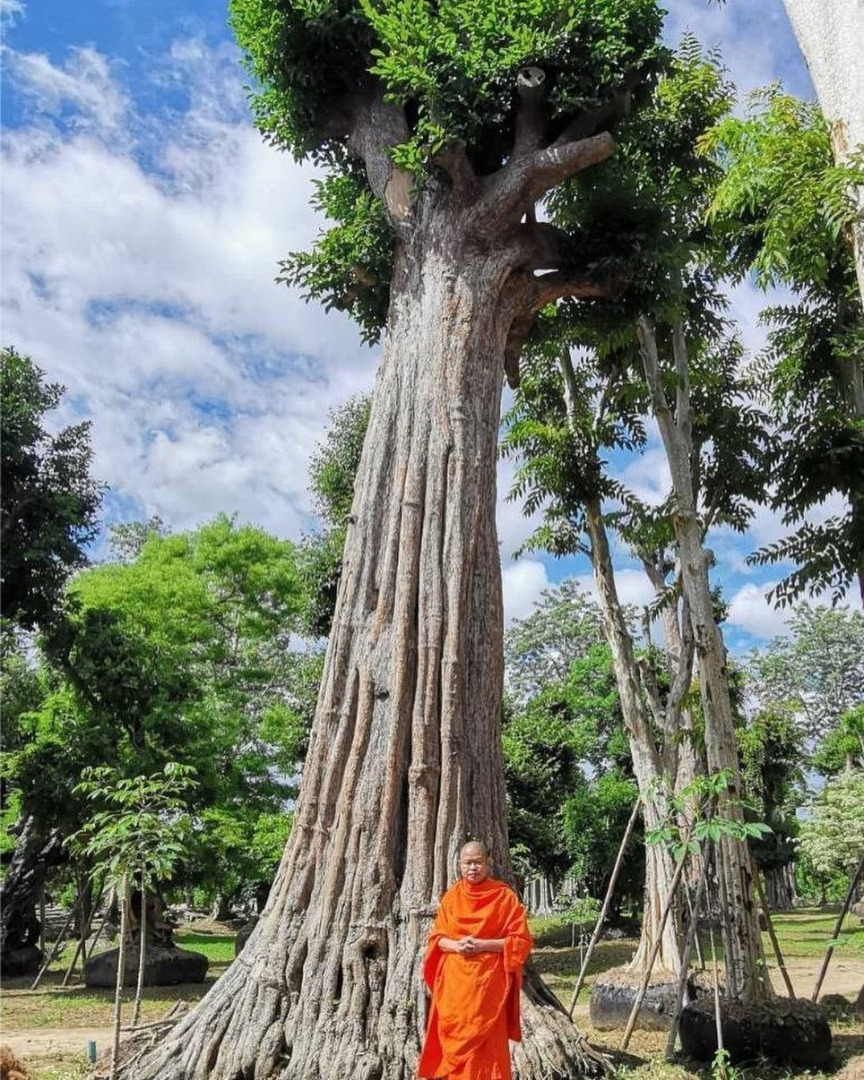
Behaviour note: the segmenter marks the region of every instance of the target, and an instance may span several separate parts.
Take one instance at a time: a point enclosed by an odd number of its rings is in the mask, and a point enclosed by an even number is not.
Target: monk
[[[422,974],[432,996],[426,1036],[418,1067],[418,1077],[454,1080],[511,1080],[509,1040],[520,1041],[519,999],[523,966],[533,944],[527,925],[524,908],[508,885],[489,876],[489,854],[484,844],[473,840],[462,847],[459,859],[461,879],[443,895],[430,935]]]

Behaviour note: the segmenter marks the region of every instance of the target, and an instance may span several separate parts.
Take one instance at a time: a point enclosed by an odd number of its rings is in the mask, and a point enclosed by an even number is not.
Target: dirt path
[[[5,1029],[5,1025],[0,1035],[0,1042],[10,1047],[16,1056],[24,1061],[32,1068],[62,1062],[85,1061],[88,1041],[95,1040],[98,1056],[111,1044],[112,1031],[111,1027],[59,1027],[24,1029],[13,1033]]]
[[[830,964],[820,993],[820,997],[830,994],[841,994],[854,1000],[864,984],[864,960],[834,957]],[[814,985],[819,962],[808,959],[792,959],[785,962],[797,996],[809,999]],[[785,985],[778,970],[771,964],[772,981],[779,994],[785,994]]]

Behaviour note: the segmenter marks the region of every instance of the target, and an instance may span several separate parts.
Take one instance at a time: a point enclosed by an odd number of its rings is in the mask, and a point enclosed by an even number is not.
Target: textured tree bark
[[[40,936],[41,927],[36,915],[36,905],[41,895],[47,870],[62,857],[62,846],[60,834],[53,830],[47,837],[41,833],[32,815],[25,818],[21,823],[13,855],[0,888],[0,960],[8,974],[21,973],[37,970],[41,961]]]
[[[723,639],[715,618],[708,573],[708,555],[703,544],[703,530],[696,503],[691,469],[692,445],[688,359],[682,326],[673,330],[673,347],[676,381],[676,401],[674,412],[668,403],[662,381],[656,339],[651,321],[641,316],[638,327],[643,363],[656,417],[670,467],[675,504],[673,521],[681,565],[682,585],[689,606],[704,714],[707,764],[710,773],[725,771],[730,781],[718,801],[718,816],[743,822],[740,774]],[[774,997],[764,960],[747,843],[723,836],[718,843],[716,856],[721,895],[726,972],[725,997],[748,1005]]]
[[[835,158],[842,164],[854,148],[864,146],[864,70],[860,61],[864,52],[864,13],[860,0],[784,0],[785,6],[807,64],[822,110],[831,129]],[[864,225],[859,221],[852,238],[859,289],[864,305]],[[864,211],[864,190],[858,190],[858,206]]]
[[[344,555],[344,565],[314,724],[291,836],[266,907],[241,955],[191,1015],[126,1076],[166,1079],[405,1080],[414,1075],[427,1010],[420,969],[427,931],[439,898],[454,877],[458,847],[470,836],[481,838],[490,846],[497,876],[510,880],[500,727],[503,672],[501,578],[495,522],[495,481],[503,357],[511,320],[507,258],[472,241],[472,228],[432,185],[416,210],[416,222],[397,256],[387,338],[378,374]],[[515,1072],[521,1078],[562,1078],[604,1071],[551,993],[529,972],[522,1001],[524,1040],[515,1053]]]
[[[781,866],[773,866],[764,870],[762,875],[764,879],[767,903],[772,912],[779,912],[791,910],[794,906],[796,895],[793,863]]]

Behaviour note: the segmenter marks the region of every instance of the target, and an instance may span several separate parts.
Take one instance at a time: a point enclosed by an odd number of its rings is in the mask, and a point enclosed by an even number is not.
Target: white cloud
[[[671,489],[671,476],[665,451],[659,443],[650,443],[645,451],[625,466],[618,478],[633,495],[647,506],[657,506],[667,498]],[[649,431],[656,426],[650,419],[647,424]]]
[[[758,585],[754,583],[745,583],[730,600],[726,623],[759,639],[767,640],[788,633],[789,610],[775,608],[768,602],[766,594],[777,582],[765,582]]]
[[[323,431],[328,408],[371,383],[374,359],[346,318],[303,303],[297,294],[273,283],[278,261],[293,249],[307,247],[320,223],[307,204],[314,173],[267,147],[240,112],[244,95],[235,51],[226,46],[211,51],[199,41],[180,43],[154,66],[157,80],[183,83],[190,107],[160,123],[127,110],[129,139],[115,138],[109,131],[112,116],[127,105],[108,62],[93,50],[76,50],[61,69],[42,57],[13,55],[8,77],[40,109],[39,116],[3,133],[4,341],[15,345],[68,388],[62,419],[93,417],[94,474],[109,482],[116,498],[142,515],[158,513],[173,527],[187,527],[224,509],[282,534],[296,534],[309,518],[306,479],[308,456]],[[98,86],[115,105],[95,121],[92,88]]]
[[[616,568],[614,572],[615,582],[618,598],[623,605],[633,607],[640,611],[656,599],[653,587],[645,574],[640,570],[632,568]],[[574,579],[579,585],[580,589],[593,597],[597,596],[593,573],[575,575]]]
[[[0,26],[7,27],[12,27],[21,18],[25,17],[26,11],[24,3],[20,0],[0,0]]]
[[[122,122],[128,110],[128,98],[112,77],[108,59],[90,46],[70,48],[67,62],[61,67],[54,65],[46,55],[38,53],[22,53],[9,48],[2,50],[8,76],[15,84],[16,91],[43,120],[71,108],[73,125],[81,128],[94,129],[102,135],[116,137],[122,133]]]
[[[534,606],[543,590],[549,586],[546,568],[541,561],[530,559],[522,559],[503,567],[502,573],[503,599],[505,626],[514,620],[524,618],[532,613]]]

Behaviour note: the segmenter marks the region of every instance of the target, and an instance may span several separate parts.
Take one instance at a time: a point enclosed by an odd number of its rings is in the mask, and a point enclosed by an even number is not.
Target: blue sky
[[[265,146],[249,122],[238,55],[228,28],[225,4],[200,0],[38,0],[0,0],[3,25],[3,343],[14,344],[68,388],[62,419],[92,418],[96,474],[111,484],[105,512],[109,522],[158,514],[175,528],[189,527],[225,510],[287,537],[313,525],[306,487],[307,462],[332,407],[371,386],[377,354],[363,345],[350,322],[273,283],[280,257],[309,243],[320,223],[307,204],[314,172]],[[700,0],[669,3],[667,36],[673,44],[689,28],[705,44],[719,46],[741,93],[777,79],[802,96],[813,92],[780,0],[732,0],[722,7]],[[746,553],[783,534],[775,516],[759,509],[748,537],[713,536],[719,576],[732,609],[726,637],[735,649],[782,631],[784,619],[763,600],[768,574],[745,566]],[[525,614],[545,584],[575,574],[588,580],[587,566],[534,557],[514,562],[509,556],[530,529],[515,506],[501,504],[499,518],[507,615]],[[662,498],[667,473],[657,446],[622,468],[626,479],[647,498]],[[731,297],[745,343],[756,349],[761,338],[755,319],[764,300],[746,284]],[[648,594],[636,564],[618,552],[622,595],[636,602]],[[502,463],[498,489],[505,494],[510,468]]]

